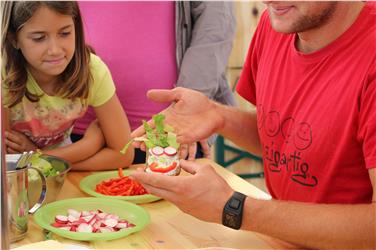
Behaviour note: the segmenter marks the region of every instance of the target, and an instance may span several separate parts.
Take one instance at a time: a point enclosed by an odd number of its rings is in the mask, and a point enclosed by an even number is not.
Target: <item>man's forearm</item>
[[[254,231],[287,241],[297,245],[309,248],[326,249],[331,249],[335,248],[344,249],[354,248],[359,249],[376,249],[376,228],[375,224],[376,210],[376,204],[346,205],[311,204],[307,203],[289,202],[271,200],[273,201],[256,200],[248,197],[245,204],[242,229]]]
[[[222,135],[236,144],[240,147],[256,155],[262,155],[262,149],[258,132],[257,125],[257,119],[256,110],[252,111],[243,111],[238,108],[229,106],[223,105],[216,103],[215,105],[216,109],[216,113],[221,116],[223,122],[216,132]]]

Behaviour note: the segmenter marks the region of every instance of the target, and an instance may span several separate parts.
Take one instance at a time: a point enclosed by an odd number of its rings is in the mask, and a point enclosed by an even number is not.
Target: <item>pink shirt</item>
[[[168,104],[161,104],[150,101],[146,97],[146,92],[151,88],[172,89],[177,79],[177,70],[175,52],[175,2],[108,2],[104,1],[96,2],[89,2],[83,1],[79,3],[83,19],[87,43],[93,47],[96,52],[108,66],[112,74],[116,87],[116,92],[128,117],[132,130],[136,128],[142,124],[142,119],[148,120],[154,114],[166,108]],[[95,116],[91,109],[83,118],[76,122],[74,132],[82,134]]]
[[[263,159],[267,186],[273,197],[283,200],[324,203],[370,203],[372,199],[372,188],[368,170],[376,167],[376,22],[376,13],[375,4],[367,3],[354,24],[343,34],[333,42],[320,50],[307,54],[300,53],[294,46],[295,34],[288,35],[275,32],[272,28],[267,13],[264,14],[253,38],[237,89],[238,93],[257,106],[258,131],[263,147]]]

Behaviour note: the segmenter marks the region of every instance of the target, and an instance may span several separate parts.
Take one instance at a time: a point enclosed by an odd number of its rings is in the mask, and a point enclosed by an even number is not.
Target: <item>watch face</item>
[[[232,228],[236,228],[238,225],[237,215],[236,215],[232,213],[227,213],[223,216],[225,216],[224,221],[227,227],[228,226]]]

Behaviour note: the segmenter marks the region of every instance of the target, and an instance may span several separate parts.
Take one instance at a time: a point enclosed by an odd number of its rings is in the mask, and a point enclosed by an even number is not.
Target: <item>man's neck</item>
[[[296,46],[299,51],[304,53],[308,53],[313,52],[322,48],[326,46],[332,42],[345,32],[356,20],[365,4],[362,2],[339,2],[337,8],[332,15],[331,20],[319,28],[299,33],[298,34],[298,38],[296,42]]]

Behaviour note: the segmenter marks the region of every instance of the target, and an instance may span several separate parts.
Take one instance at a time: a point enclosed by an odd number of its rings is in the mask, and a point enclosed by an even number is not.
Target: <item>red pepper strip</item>
[[[114,178],[106,181],[102,181],[101,183],[96,185],[96,192],[106,195],[142,195],[147,193],[147,192],[143,187],[142,185],[135,181],[131,179],[127,176],[122,176],[124,177]]]
[[[118,173],[119,177],[123,177],[124,176],[123,173],[123,169],[122,168],[118,168]]]
[[[173,162],[171,165],[165,168],[161,167],[157,167],[157,164],[153,165],[155,163],[153,163],[149,166],[150,170],[154,172],[165,173],[170,171],[176,168],[177,164],[176,162]]]

